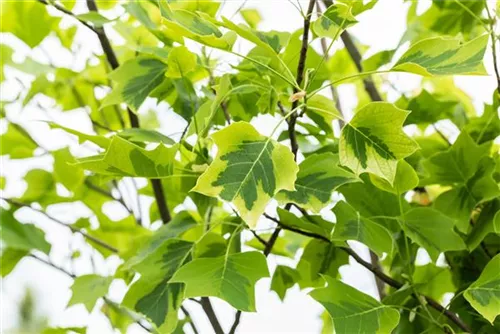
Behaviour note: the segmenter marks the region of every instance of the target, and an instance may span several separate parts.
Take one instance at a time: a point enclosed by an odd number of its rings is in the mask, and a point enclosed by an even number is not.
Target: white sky
[[[1,280],[2,288],[1,299],[1,329],[9,329],[16,325],[17,308],[26,288],[32,289],[36,297],[38,314],[47,316],[52,326],[88,326],[88,334],[102,334],[113,333],[106,319],[95,310],[90,316],[82,305],[74,306],[66,310],[65,307],[71,295],[69,288],[71,280],[51,268],[32,259],[24,259],[6,279]],[[274,292],[269,292],[270,278],[259,281],[256,296],[258,313],[243,314],[238,333],[318,333],[321,327],[319,318],[322,308],[304,292],[295,287],[289,291],[283,304]],[[361,42],[371,47],[370,53],[393,48],[397,45],[405,29],[405,13],[410,4],[392,0],[380,0],[374,9],[358,17],[359,23],[350,30]],[[42,216],[27,209],[21,211],[17,218],[24,222],[35,223],[46,231],[48,240],[54,245],[51,254],[51,261],[70,270],[67,258],[71,246],[83,250],[83,256],[75,264],[77,274],[86,274],[92,271],[89,259],[89,247],[85,247],[79,236],[71,236],[68,230],[55,224]],[[245,7],[259,9],[264,20],[259,28],[265,30],[273,29],[291,31],[302,26],[302,20],[296,8],[287,0],[250,0]],[[38,141],[48,148],[58,148],[68,143],[68,137],[48,131],[47,126],[35,121],[48,118],[36,105],[31,104],[20,114],[20,107],[13,106],[7,110],[9,118],[27,126]],[[46,168],[52,161],[47,157],[28,162],[13,162],[4,158],[0,160],[2,169],[1,174],[10,176],[7,187],[2,196],[18,196],[22,194],[26,186],[22,179],[26,171],[35,167]],[[456,80],[460,87],[475,98],[474,103],[479,111],[483,102],[490,102],[495,80],[490,77],[463,77]],[[372,275],[356,263],[340,269],[344,281],[373,296],[377,295]],[[50,110],[49,115],[62,124],[83,131],[92,131],[84,111],[78,110],[64,113]],[[82,45],[80,65],[91,50],[100,51],[95,35],[81,29],[76,38]],[[69,66],[71,60],[68,54],[62,51],[55,40],[47,40],[42,43],[44,49],[50,51],[53,63]],[[66,205],[48,212],[66,222],[74,222],[75,214],[85,214],[86,209],[81,206]],[[416,76],[404,74],[391,74],[390,79],[402,92],[416,88],[420,79]],[[214,298],[213,302],[223,326],[227,329],[232,325],[234,312],[226,303]],[[212,329],[197,304],[187,303],[187,307],[195,318],[200,333],[211,333]],[[169,134],[179,132],[182,121],[171,112],[161,119],[164,133]],[[352,87],[345,85],[340,90],[343,105],[347,110],[355,104]],[[114,257],[104,263],[101,258],[97,265],[98,274],[107,275],[119,264]],[[9,82],[9,86],[2,85],[2,99],[8,100],[15,97],[20,88],[19,84]],[[124,295],[125,289],[123,282],[115,282],[108,296],[118,302]],[[2,35],[2,42],[16,46],[16,57],[22,58],[29,51],[11,38]],[[230,17],[243,1],[229,0],[223,8],[223,15]],[[255,121],[264,133],[273,127],[275,120],[268,117],[263,117]],[[368,254],[364,246],[358,244],[354,247],[368,261]],[[39,48],[31,54],[43,61],[47,59]],[[128,333],[145,333],[139,326],[130,326]],[[271,270],[277,262],[283,263],[283,259],[270,256]],[[424,9],[431,1],[421,0],[421,5]],[[40,99],[43,105],[51,106],[47,99]],[[491,59],[487,59],[487,69],[491,71]],[[5,123],[0,123],[1,132],[5,130]],[[147,106],[155,106],[154,101],[149,101]],[[308,1],[300,1],[305,8]],[[79,4],[76,10],[85,8]],[[71,142],[72,149],[78,145]],[[235,20],[240,20],[240,16],[235,16]],[[388,96],[395,96],[393,92]]]

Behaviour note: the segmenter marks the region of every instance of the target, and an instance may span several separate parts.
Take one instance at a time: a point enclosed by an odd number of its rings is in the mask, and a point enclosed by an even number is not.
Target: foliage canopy
[[[221,16],[222,3],[215,1],[2,1],[2,45],[1,156],[6,166],[24,165],[26,190],[7,191],[17,176],[4,168],[0,184],[6,191],[1,200],[1,276],[8,276],[20,261],[28,257],[56,267],[74,280],[68,307],[80,303],[90,312],[97,307],[121,333],[134,322],[152,333],[197,332],[195,319],[184,306],[194,301],[201,305],[216,333],[236,333],[243,312],[256,312],[255,283],[266,277],[281,300],[295,284],[323,307],[323,333],[500,333],[500,96],[498,7],[484,1],[434,0],[424,12],[417,11],[417,1],[408,2],[407,28],[395,48],[372,53],[349,33],[379,1],[317,0],[300,1],[303,21],[297,31],[260,31],[261,15],[251,5],[240,8],[237,18]],[[64,256],[74,261],[87,250],[91,259],[106,264],[106,270],[78,275],[50,258],[57,249],[43,226],[31,214],[61,226],[86,240],[81,249],[66,249]],[[488,102],[481,106],[455,84],[454,76],[491,76],[497,84]],[[374,274],[379,295],[375,298],[351,286],[338,270],[353,259]],[[218,319],[211,302],[215,296],[235,308],[235,320]],[[47,116],[35,126],[15,120],[36,107]],[[56,115],[78,113],[90,127],[70,127]],[[356,108],[346,108],[340,88],[346,84],[355,89]],[[127,287],[123,300],[112,300],[108,294],[111,285],[120,279]],[[417,88],[400,91],[393,78],[420,78]],[[72,64],[58,64],[56,53],[46,47],[55,43],[72,58]],[[86,51],[78,34],[87,34],[99,47],[96,53]],[[43,328],[42,333],[84,333],[84,328]],[[47,147],[35,129],[44,130],[48,137],[69,139]],[[354,240],[370,249],[370,262],[351,248]],[[17,48],[30,50],[22,61],[15,55]],[[280,263],[275,269],[266,261],[270,254]],[[52,214],[55,209],[67,214],[63,222]],[[120,261],[111,269],[106,261],[111,256]],[[73,205],[85,206],[84,212],[68,209]]]

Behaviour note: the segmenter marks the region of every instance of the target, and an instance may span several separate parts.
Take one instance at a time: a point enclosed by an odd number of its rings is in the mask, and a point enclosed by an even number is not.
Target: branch
[[[164,225],[167,224],[172,219],[167,205],[166,199],[160,179],[151,179],[151,183],[160,215]],[[119,67],[119,62],[103,27],[94,29],[99,39],[101,46],[110,66],[114,70]],[[127,107],[127,110],[131,126],[134,128],[140,128],[139,118],[131,109]],[[90,12],[98,12],[97,6],[94,0],[86,0]]]
[[[496,18],[493,18],[488,6],[488,4],[486,1],[485,6],[486,10],[489,20],[491,21],[490,26],[490,34],[492,42],[492,46],[493,60],[494,69],[497,81],[497,91],[500,96],[500,72],[499,68],[497,55],[496,46],[497,39],[496,39],[494,26]],[[497,13],[498,16],[500,13]]]
[[[106,249],[114,253],[118,253],[119,250],[103,241],[90,235],[83,231],[71,225],[65,223],[52,216],[41,210],[32,207],[28,204],[20,202],[15,200],[1,197],[1,199],[12,205],[19,207],[26,207],[45,216],[51,220],[57,223],[70,229],[72,232],[81,234],[85,238]]]
[[[202,297],[201,300],[201,305],[207,316],[215,332],[215,334],[224,334],[224,332],[218,320],[212,305],[209,298],[207,297]]]
[[[192,318],[189,312],[185,307],[181,305],[181,307],[180,307],[186,318],[187,320],[188,318],[188,322],[194,333],[195,334],[199,334],[199,333],[195,324],[194,323]]]
[[[308,8],[305,17],[304,16],[302,42],[298,64],[296,81],[299,88],[304,78],[304,72],[307,56],[308,45],[311,17],[316,1],[317,0],[309,0]],[[295,161],[297,160],[298,146],[295,129],[298,113],[294,112],[288,121],[288,132],[291,145],[291,150],[294,156]],[[265,245],[264,254],[267,257],[271,252],[278,238],[282,228],[277,227]],[[229,334],[234,334],[240,322],[241,315],[241,311],[237,310],[235,318]],[[292,110],[297,109],[299,101],[297,100],[292,103]],[[283,106],[278,101],[278,106],[281,112],[284,113]],[[286,210],[290,210],[292,204],[287,204],[285,207]],[[295,86],[293,90],[294,94],[299,92],[298,88]]]
[[[57,10],[67,15],[72,17],[77,20],[86,27],[95,33],[97,33],[96,29],[85,21],[77,17],[74,13],[62,6],[54,2],[50,2],[46,0],[36,0],[39,2],[47,6],[51,5],[52,6]]]
[[[387,284],[396,289],[402,288],[403,284],[382,272],[378,267],[362,259],[355,251],[348,247],[339,247],[344,251],[355,259],[360,264],[371,272]],[[427,296],[423,296],[429,305],[436,310],[446,315],[446,317],[467,333],[471,333],[471,330],[468,325],[463,322],[456,314],[445,308],[433,299]],[[277,223],[282,229],[289,230],[296,233],[330,243],[332,241],[321,235],[303,230],[283,224],[282,222],[277,219],[266,214],[264,214],[265,217]],[[419,297],[417,295],[413,294],[414,299]]]

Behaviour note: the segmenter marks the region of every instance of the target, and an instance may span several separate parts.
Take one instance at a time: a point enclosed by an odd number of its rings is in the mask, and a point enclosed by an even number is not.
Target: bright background
[[[1,306],[0,333],[6,333],[18,324],[18,307],[28,287],[35,296],[37,314],[48,318],[50,326],[88,326],[88,334],[103,334],[114,333],[106,318],[99,313],[100,303],[90,315],[81,304],[65,309],[71,295],[70,288],[71,280],[54,269],[33,259],[25,258],[7,278],[1,280]],[[288,291],[285,301],[281,302],[275,293],[269,291],[270,278],[259,280],[256,296],[258,313],[243,314],[238,333],[319,333],[322,324],[319,317],[323,309],[303,291],[295,287]],[[53,246],[50,257],[51,261],[80,275],[94,271],[102,275],[110,275],[120,263],[115,256],[106,260],[91,251],[79,236],[72,236],[67,228],[61,227],[29,209],[21,209],[16,216],[22,222],[34,223],[45,231],[48,240]],[[31,103],[23,109],[18,105],[12,105],[6,110],[10,119],[25,126],[39,143],[47,149],[56,149],[69,145],[76,154],[89,154],[64,134],[48,130],[48,126],[38,121],[50,119],[69,127],[90,133],[92,128],[84,110],[76,110],[63,113],[52,107],[52,101],[37,97],[37,103]],[[369,47],[369,55],[379,51],[396,47],[405,30],[406,13],[410,3],[396,0],[380,0],[374,9],[358,16],[359,23],[350,30],[353,36]],[[28,54],[43,63],[51,62],[59,66],[81,69],[87,57],[93,53],[101,53],[97,38],[86,29],[79,29],[74,45],[79,47],[79,57],[75,61],[69,53],[63,49],[56,38],[48,38],[37,48],[30,50],[10,36],[0,35],[1,41],[14,47],[16,51],[15,59],[21,60]],[[238,22],[242,19],[237,13],[238,8],[245,2],[245,8],[254,8],[259,10],[263,19],[259,29],[292,31],[302,27],[302,19],[297,8],[297,3],[306,8],[308,1],[266,0],[228,0],[223,7],[221,14]],[[7,186],[2,195],[6,197],[22,195],[26,187],[23,177],[28,170],[35,168],[51,169],[52,158],[44,156],[31,160],[27,163],[1,158],[0,174],[9,176]],[[491,77],[458,77],[456,84],[474,98],[474,105],[481,114],[483,102],[489,102],[496,81]],[[351,259],[351,264],[340,269],[343,280],[356,288],[378,298],[372,274]],[[142,109],[154,108],[158,110],[163,133],[177,139],[186,122],[170,111],[165,103],[156,106],[156,101],[146,101]],[[383,85],[382,90],[388,93],[388,98],[394,100],[399,96],[398,92],[408,92],[418,87],[419,77],[409,74],[389,74],[388,79],[393,85]],[[65,222],[72,223],[78,215],[85,215],[87,209],[82,205],[70,204],[47,210],[50,214]],[[10,100],[27,90],[22,87],[33,79],[26,75],[21,84],[10,79],[1,86],[1,100]],[[225,303],[213,297],[213,303],[220,320],[227,331],[233,321],[234,311]],[[211,326],[197,304],[188,302],[186,306],[192,314],[201,333],[212,333]],[[353,85],[343,85],[339,90],[343,109],[350,115],[356,103]],[[254,122],[264,134],[269,134],[278,120],[263,115]],[[124,282],[114,281],[109,293],[109,299],[119,302],[126,292]],[[82,256],[71,264],[68,257],[72,249],[81,250]],[[353,247],[368,261],[368,251],[364,246],[352,243]],[[278,264],[287,260],[270,255],[269,259],[271,271]],[[440,129],[453,138],[454,129],[443,123]],[[82,13],[86,11],[84,1],[80,0],[73,12]],[[220,53],[222,68],[225,62],[233,62],[238,60]],[[138,325],[132,325],[127,333],[146,333]],[[119,219],[121,207],[109,206],[109,211]],[[430,0],[420,0],[419,11],[424,11],[430,4]],[[486,67],[491,74],[491,58],[486,58]],[[76,24],[73,19],[63,19],[62,24]],[[1,120],[0,131],[5,131],[7,125]],[[94,270],[90,260],[91,255],[96,259]],[[240,50],[247,50],[249,46],[242,42]],[[121,12],[113,11],[107,17],[113,17]],[[419,259],[422,263],[426,261],[425,253]],[[196,49],[195,43],[187,43],[190,48]],[[144,205],[151,203],[146,199],[141,199]],[[258,228],[268,227],[264,221]],[[114,40],[117,35],[108,32]],[[336,43],[337,48],[343,45]]]

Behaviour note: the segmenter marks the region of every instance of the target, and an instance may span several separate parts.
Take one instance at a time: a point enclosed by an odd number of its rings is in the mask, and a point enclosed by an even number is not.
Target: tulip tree
[[[408,2],[407,27],[395,48],[373,53],[350,32],[378,5],[377,1],[317,0],[300,1],[301,20],[296,31],[260,30],[261,17],[250,1],[231,17],[222,15],[223,4],[216,1],[94,1],[40,0],[2,2],[2,51],[1,156],[6,165],[16,163],[29,167],[23,178],[26,186],[10,196],[7,190],[1,199],[1,275],[8,278],[26,257],[58,269],[73,280],[68,308],[81,303],[90,312],[98,308],[121,333],[134,322],[150,333],[198,332],[199,317],[207,317],[215,333],[236,333],[247,312],[258,312],[256,282],[267,278],[273,293],[285,303],[289,288],[295,287],[325,310],[322,317],[324,333],[500,333],[500,117],[499,5],[483,0],[435,0],[423,11],[417,9],[418,1]],[[482,104],[455,85],[454,76],[490,77],[489,100]],[[35,107],[46,113],[84,111],[80,127],[48,116],[34,126],[15,120]],[[39,225],[38,216],[84,240],[81,250],[55,247],[45,225]],[[352,261],[367,269],[364,279],[377,284],[376,297],[359,290],[338,269]],[[87,259],[106,265],[105,270],[81,271],[53,260],[55,253],[74,261]],[[234,309],[234,318],[221,317],[213,301],[218,298]],[[18,176],[7,168],[2,172],[1,185],[6,191]],[[354,87],[356,107],[346,107],[343,85]],[[110,286],[120,280],[126,288],[122,299],[111,298]],[[399,89],[393,78],[419,80],[414,90]],[[58,52],[46,46],[48,40],[72,59],[67,65],[57,63]],[[84,328],[44,328],[47,333],[85,332]],[[370,250],[370,259],[351,248],[354,240]],[[17,47],[31,50],[23,60],[16,56]],[[53,136],[65,139],[47,147],[44,143]],[[174,129],[164,115],[176,116]],[[84,214],[72,209],[72,205],[85,206]],[[40,167],[39,161],[49,159],[48,167]],[[97,45],[96,50],[85,50],[85,45]]]

